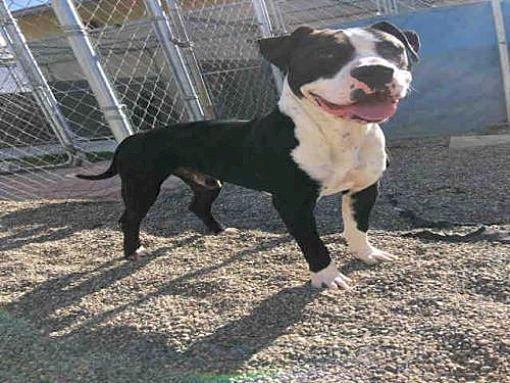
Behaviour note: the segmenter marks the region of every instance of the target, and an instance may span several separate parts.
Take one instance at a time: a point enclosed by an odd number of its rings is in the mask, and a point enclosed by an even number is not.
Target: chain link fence
[[[107,158],[120,138],[130,133],[182,121],[206,118],[252,118],[270,110],[277,101],[281,77],[257,54],[256,39],[285,34],[304,24],[316,27],[327,27],[351,20],[466,2],[451,0],[315,0],[162,0],[53,0],[0,0],[0,174],[0,199],[22,198],[35,195],[41,184],[58,183],[61,179],[50,168]],[[77,46],[76,40],[88,43],[90,47],[83,57],[83,47]],[[105,89],[110,97],[107,101],[98,89]],[[16,26],[23,41],[17,41]],[[73,11],[78,23],[72,24]]]

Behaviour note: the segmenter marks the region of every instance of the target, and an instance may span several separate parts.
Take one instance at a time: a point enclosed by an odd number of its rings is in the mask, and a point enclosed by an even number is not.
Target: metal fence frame
[[[73,143],[67,122],[60,110],[57,102],[40,69],[38,64],[32,54],[22,33],[4,0],[0,0],[0,23],[4,31],[4,35],[8,40],[7,42],[17,57],[31,85],[35,97],[51,126],[61,145],[71,156],[75,156],[78,152]]]
[[[191,120],[197,121],[205,119],[205,110],[201,103],[196,89],[192,81],[179,45],[181,45],[175,38],[168,18],[164,12],[160,0],[144,0],[148,10],[152,18],[155,28],[158,40],[162,48],[166,60],[172,69],[173,73],[176,78],[179,89],[183,96],[190,121]]]
[[[71,0],[52,0],[52,5],[56,15],[74,53],[100,106],[112,132],[117,141],[120,142],[133,133],[133,130],[113,89],[110,83],[94,49],[78,13]]]
[[[270,14],[267,3],[271,3],[274,10],[275,8],[274,3],[270,0],[252,0],[253,7],[256,18],[259,24],[259,26],[263,38],[269,38],[273,37],[277,35],[278,29],[274,27],[274,21],[278,22],[280,20],[271,20]],[[275,66],[271,64],[271,68],[277,90],[280,92],[283,87],[283,76],[280,70]],[[281,31],[285,28],[280,28]]]

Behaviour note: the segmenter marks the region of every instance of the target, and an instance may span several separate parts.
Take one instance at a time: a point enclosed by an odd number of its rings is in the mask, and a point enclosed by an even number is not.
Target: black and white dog
[[[372,246],[367,239],[368,219],[377,195],[377,184],[387,164],[384,135],[378,124],[387,120],[395,114],[400,99],[406,96],[411,82],[410,64],[418,59],[419,41],[416,32],[399,29],[386,21],[368,27],[337,30],[300,27],[290,35],[258,41],[262,55],[285,73],[284,85],[277,109],[262,118],[249,121],[208,121],[184,123],[155,129],[128,137],[118,146],[109,169],[99,175],[77,175],[82,178],[94,180],[103,179],[119,174],[122,180],[122,195],[126,208],[120,220],[124,236],[124,252],[126,257],[137,257],[145,252],[139,240],[140,223],[157,197],[163,181],[173,173],[189,185],[194,193],[190,208],[213,233],[221,233],[224,229],[211,214],[211,205],[218,195],[223,181],[270,193],[275,207],[289,231],[299,245],[311,270],[313,287],[348,287],[349,279],[338,272],[317,232],[313,211],[319,197],[341,192],[345,239],[355,256],[369,264],[393,260],[394,256]]]

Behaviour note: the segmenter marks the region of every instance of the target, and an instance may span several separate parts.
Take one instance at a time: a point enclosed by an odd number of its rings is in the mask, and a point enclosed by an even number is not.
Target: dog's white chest
[[[311,178],[319,182],[321,189],[321,196],[329,195],[348,190],[353,191],[362,190],[376,182],[381,176],[386,166],[386,157],[384,136],[379,126],[374,124],[361,131],[352,130],[361,127],[357,126],[343,127],[339,129],[332,127],[328,130],[323,128],[318,131],[309,126],[296,126],[296,134],[299,144],[292,152],[292,156],[300,168],[306,172]]]
[[[375,183],[380,177],[384,169],[382,158],[377,159],[372,156],[366,157],[367,153],[363,153],[361,149],[352,150],[351,161],[341,162],[336,163],[332,162],[329,167],[329,175],[321,181],[322,186],[321,191],[321,196],[333,194],[346,190],[357,191],[361,190]]]

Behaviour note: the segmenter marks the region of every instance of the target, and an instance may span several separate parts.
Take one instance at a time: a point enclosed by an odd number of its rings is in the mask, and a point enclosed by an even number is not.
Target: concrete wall
[[[505,118],[504,95],[495,30],[490,2],[484,2],[467,5],[439,8],[339,25],[338,27],[361,25],[385,19],[405,29],[412,29],[418,32],[421,38],[421,62],[415,66],[413,86],[416,90],[407,99],[403,101],[395,118],[384,126],[387,135],[392,138],[445,135],[459,135],[485,131],[488,126],[503,122]],[[510,0],[505,0],[503,5],[507,30],[510,33]]]

